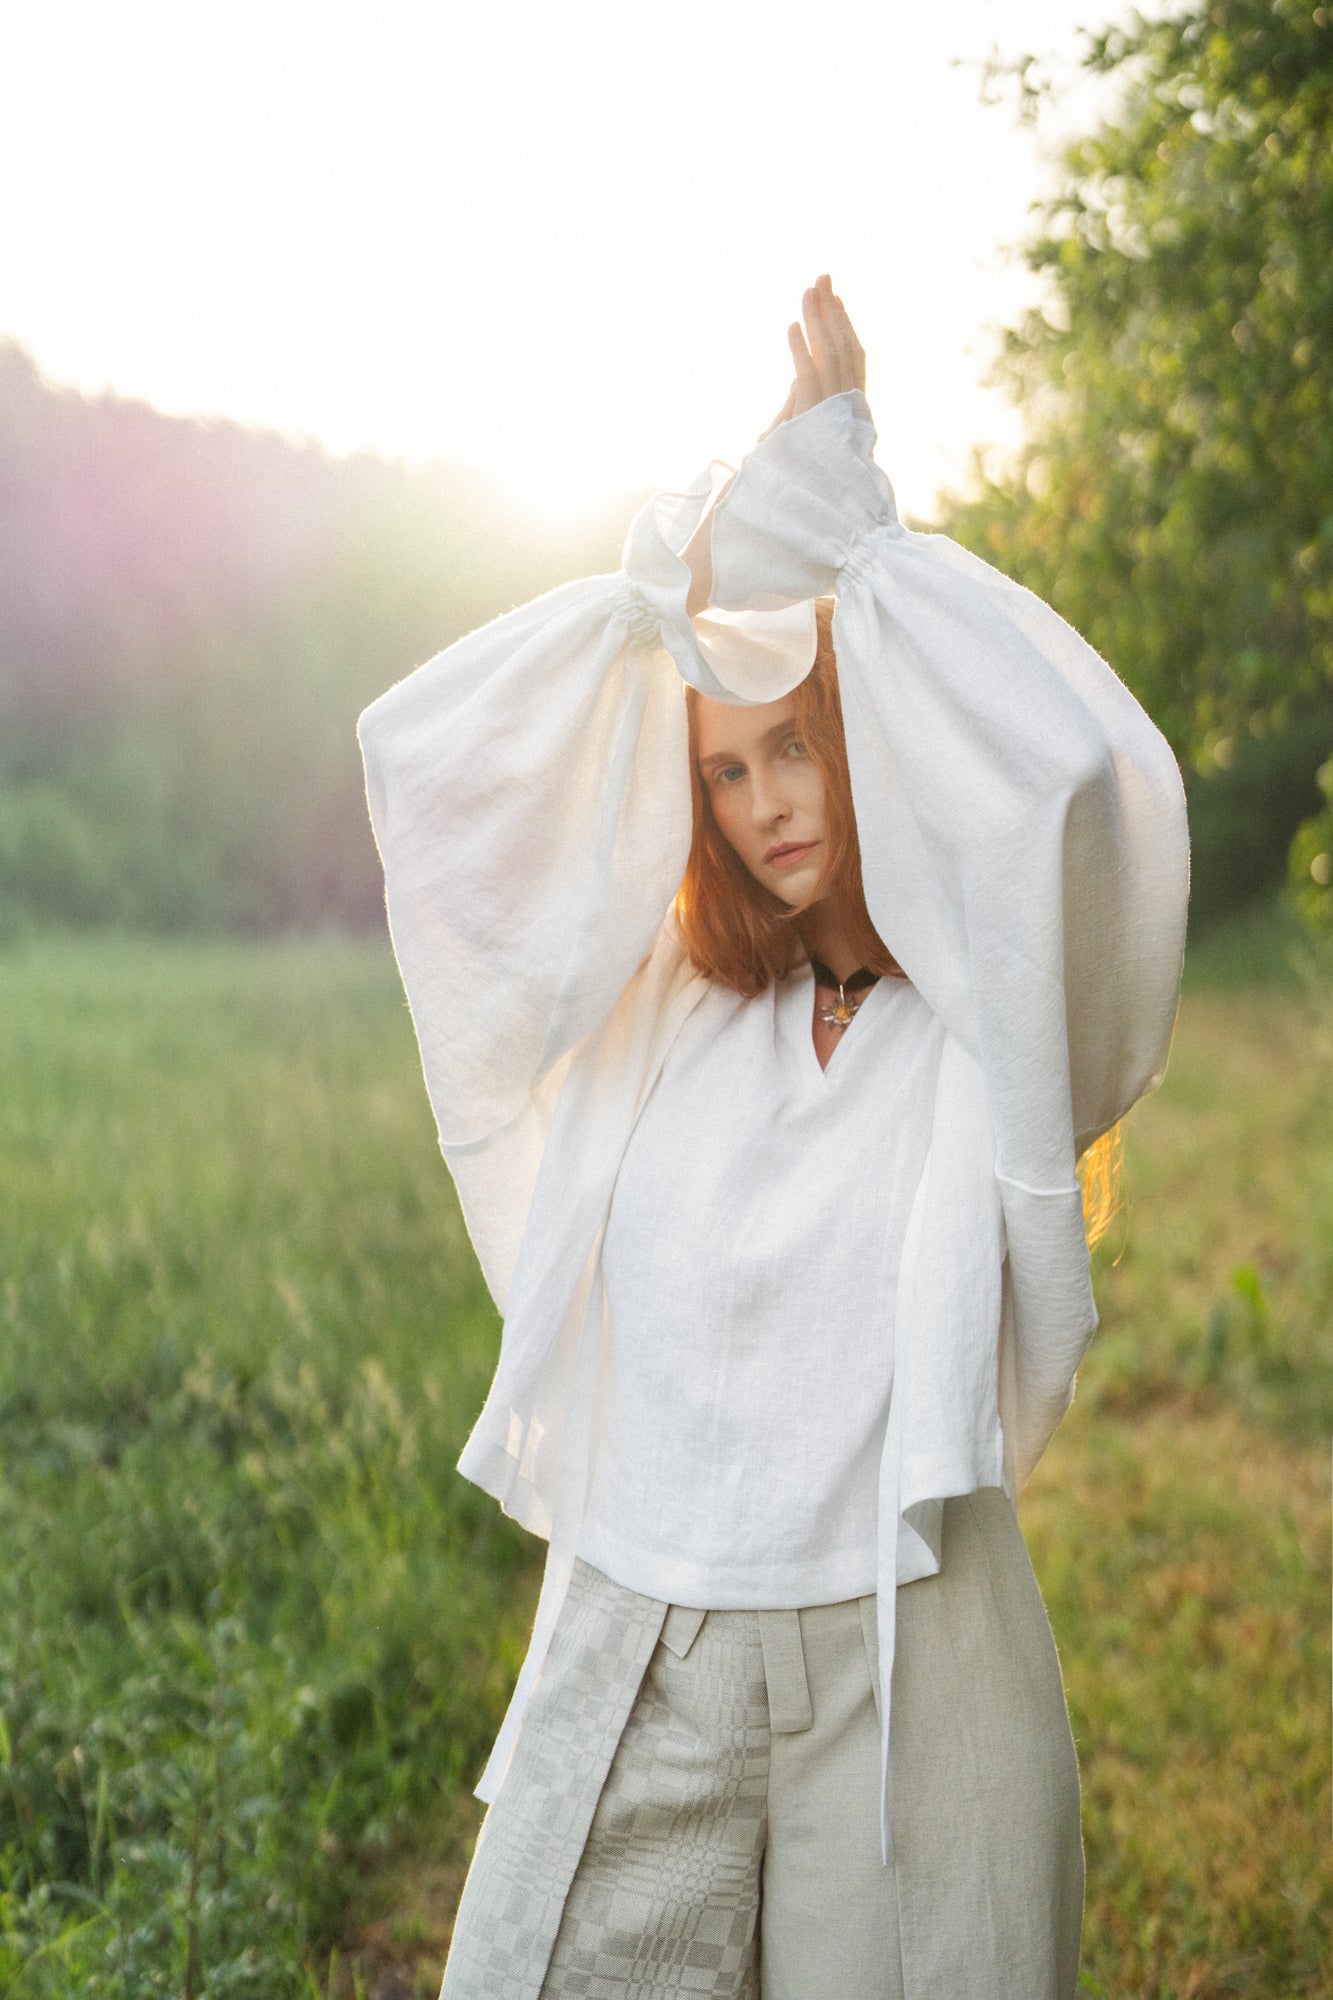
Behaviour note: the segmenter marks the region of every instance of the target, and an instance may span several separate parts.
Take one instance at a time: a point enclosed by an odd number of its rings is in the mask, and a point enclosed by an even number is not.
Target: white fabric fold
[[[881,1465],[878,1516],[877,1618],[882,1749],[881,1838],[884,1863],[893,1860],[891,1725],[898,1586],[939,1572],[943,1499],[989,1485],[1004,1485],[1004,1445],[998,1408],[996,1354],[1001,1307],[1003,1223],[993,1170],[993,1139],[980,1069],[955,1036],[944,1041],[928,1157],[903,1246],[896,1307],[895,1371]]]
[[[891,485],[873,460],[875,434],[863,396],[854,391],[819,404],[758,446],[713,511],[713,601],[730,609],[772,609],[800,596],[835,593],[834,640],[867,903],[877,930],[949,1031],[931,1152],[899,1277],[898,1356],[881,1476],[879,1598],[884,1856],[892,1854],[890,1724],[896,1582],[907,1581],[915,1518],[951,1494],[1002,1483],[1014,1500],[1072,1398],[1074,1373],[1097,1323],[1075,1166],[1079,1150],[1162,1079],[1177,1003],[1188,889],[1188,840],[1181,778],[1168,744],[1111,669],[1052,609],[943,536],[912,534],[899,523]],[[1005,1323],[1009,1366],[996,1366]]]
[[[867,902],[878,931],[947,1030],[928,1153],[899,1267],[893,1391],[880,1473],[878,1572],[885,1859],[892,1855],[890,1720],[897,1586],[938,1570],[943,1499],[994,1484],[1015,1500],[1072,1396],[1075,1371],[1096,1324],[1075,1167],[1080,1150],[1162,1080],[1177,1001],[1189,875],[1183,791],[1171,749],[1115,674],[1053,610],[950,541],[902,528],[863,398],[851,392],[782,425],[751,452],[724,493],[725,467],[643,509],[631,529],[621,574],[567,586],[463,639],[371,705],[359,726],[390,921],[444,1150],[483,1269],[506,1319],[495,1380],[459,1467],[552,1546],[532,1646],[478,1795],[497,1793],[568,1582],[583,1504],[605,1329],[598,1254],[611,1188],[636,1115],[703,983],[690,970],[669,912],[688,854],[690,815],[683,681],[726,701],[769,701],[800,681],[813,659],[813,597],[829,592]],[[691,621],[682,550],[712,508],[713,604]]]

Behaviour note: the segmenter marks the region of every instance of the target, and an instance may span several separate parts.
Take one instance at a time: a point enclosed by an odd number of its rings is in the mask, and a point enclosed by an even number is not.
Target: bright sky
[[[1032,284],[1005,256],[1044,181],[1038,145],[1008,106],[981,107],[979,62],[991,48],[1037,51],[1072,76],[1080,26],[1099,27],[1128,11],[1110,0],[677,0],[120,0],[37,0],[8,14],[0,100],[0,330],[26,346],[51,378],[143,397],[168,410],[211,412],[415,459],[439,456],[486,468],[532,503],[573,511],[628,488],[685,483],[711,455],[736,460],[783,400],[789,376],[784,333],[806,283],[829,268],[867,345],[881,457],[907,510],[927,515],[938,483],[961,479],[972,440],[1014,441],[1018,418],[979,384],[990,350],[985,328],[1014,314]],[[1069,127],[1096,102],[1086,84],[1059,115]]]

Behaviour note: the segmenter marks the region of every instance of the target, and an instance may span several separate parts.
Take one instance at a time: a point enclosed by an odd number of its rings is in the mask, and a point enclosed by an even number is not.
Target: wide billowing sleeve
[[[649,954],[671,946],[664,930],[689,852],[690,810],[684,680],[713,691],[737,649],[726,618],[687,618],[689,574],[679,552],[713,500],[727,468],[717,467],[682,495],[661,495],[632,524],[621,571],[566,585],[462,638],[377,699],[358,720],[370,814],[384,869],[389,924],[418,1039],[431,1105],[484,1271],[503,1309],[544,1145],[571,1054],[612,1011]],[[789,686],[808,670],[814,635],[807,606],[762,620],[754,659]],[[661,981],[647,980],[631,992],[660,992]]]
[[[777,430],[751,453],[712,515],[713,597],[722,607],[775,607],[799,595],[835,594],[834,638],[868,909],[889,950],[985,1074],[1020,1332],[1021,1478],[1072,1396],[1072,1373],[1094,1325],[1075,1158],[1163,1078],[1177,1005],[1188,892],[1188,836],[1181,776],[1168,743],[1109,665],[1049,606],[946,537],[909,532],[898,520],[891,484],[873,460],[875,434],[863,395],[854,391],[828,399]]]

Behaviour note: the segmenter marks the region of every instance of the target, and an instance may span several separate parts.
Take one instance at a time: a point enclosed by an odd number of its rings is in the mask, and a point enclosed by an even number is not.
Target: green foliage
[[[1060,1649],[1082,1769],[1088,1885],[1083,1972],[1092,1992],[1157,2000],[1220,2000],[1238,1994],[1310,2000],[1327,1992],[1333,1851],[1328,1839],[1328,1453],[1333,1404],[1333,953],[1301,933],[1289,911],[1272,908],[1214,928],[1187,958],[1186,988],[1164,1085],[1131,1113],[1126,1132],[1127,1215],[1096,1256],[1100,1325],[1081,1370],[1074,1404],[1025,1498],[1024,1523]]]
[[[496,1327],[435,1144],[396,972],[385,945],[324,944],[262,950],[58,946],[50,940],[15,944],[0,965],[0,1199],[9,1222],[0,1251],[0,1719],[0,1989],[26,2000],[87,1993],[125,2000],[146,1994],[296,1996],[365,1900],[364,1881],[478,1775],[531,1620],[536,1545],[453,1471],[494,1362]]]
[[[72,926],[114,921],[123,914],[117,902],[116,885],[104,849],[69,797],[53,784],[37,782],[0,791],[0,940],[15,934],[40,911],[50,920]]]
[[[1307,931],[1287,902],[1277,898],[1271,902],[1249,902],[1240,911],[1215,924],[1190,932],[1183,971],[1183,990],[1186,995],[1209,993],[1225,995],[1239,989],[1277,991],[1291,997],[1305,990],[1304,964],[1310,947]]]
[[[1292,901],[1313,931],[1322,936],[1333,936],[1333,758],[1320,765],[1317,778],[1325,803],[1322,810],[1310,816],[1293,841],[1290,857],[1289,884]]]
[[[977,462],[978,495],[948,503],[946,528],[1054,603],[1120,671],[1190,765],[1251,725],[1280,728],[1295,704],[1333,686],[1333,69],[1333,14],[1304,0],[1196,0],[1166,16],[1087,36],[1087,70],[1116,80],[1117,102],[1102,124],[1059,154],[1059,188],[1043,206],[1025,257],[1044,282],[1044,301],[1006,332],[996,373],[1024,413],[1026,441],[1014,463],[994,478]],[[1014,67],[1038,108],[1045,92],[1025,61]]]
[[[169,418],[142,405],[53,389],[16,348],[0,346],[0,935],[30,925],[265,931],[322,924],[379,925],[383,886],[366,811],[354,722],[365,703],[463,631],[575,574],[615,567],[622,523],[607,517],[564,532],[524,522],[482,478],[442,466],[417,471],[364,456],[336,461],[317,448],[224,423]]]
[[[1213,930],[1187,957],[1185,993],[1168,1069],[1168,1086],[1135,1109],[1126,1128],[1127,1216],[1099,1249],[1097,1363],[1079,1393],[1108,1411],[1128,1411],[1193,1389],[1200,1411],[1232,1410],[1294,1443],[1318,1447],[1333,1433],[1333,1353],[1327,1335],[1333,1307],[1333,950],[1313,945],[1286,910],[1273,906]]]
[[[1333,703],[1304,704],[1282,727],[1270,727],[1261,714],[1238,736],[1217,739],[1206,771],[1188,770],[1185,777],[1191,840],[1190,923],[1195,932],[1261,898],[1270,902],[1286,881],[1292,842],[1322,802],[1318,774],[1333,752]]]
[[[1110,2000],[1323,2000],[1328,1984],[1328,1911],[1333,1895],[1333,1856],[1327,1836],[1327,1446],[1292,1447],[1218,1409],[1206,1413],[1180,1397],[1117,1420],[1077,1401],[1024,1500],[1024,1528],[1057,1638],[1081,1766],[1087,1887],[1080,1992]]]
[[[398,1993],[405,1959],[435,1991],[468,1828],[461,1816],[527,1643],[540,1549],[453,1470],[493,1366],[497,1329],[440,1162],[398,977],[382,943],[176,944],[16,939],[0,966],[0,1545],[0,1989],[21,1999],[332,1995],[331,1952],[371,1965],[359,1945],[378,1914]],[[1024,1517],[1065,1663],[1083,1767],[1090,1878],[1088,1991],[1314,1996],[1320,1980],[1318,1789],[1325,1785],[1323,1579],[1333,1300],[1333,978],[1292,964],[1293,918],[1274,913],[1216,930],[1195,950],[1166,1083],[1129,1120],[1128,1217],[1098,1254],[1101,1325]],[[393,1894],[413,1914],[395,1928],[381,1906]],[[1185,1989],[1183,1968],[1205,1964],[1217,1978]]]

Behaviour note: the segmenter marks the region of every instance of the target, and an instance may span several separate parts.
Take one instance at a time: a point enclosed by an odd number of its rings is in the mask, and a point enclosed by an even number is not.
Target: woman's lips
[[[811,852],[818,843],[813,841],[804,843],[784,844],[771,849],[765,855],[765,865],[781,869],[795,866]]]

